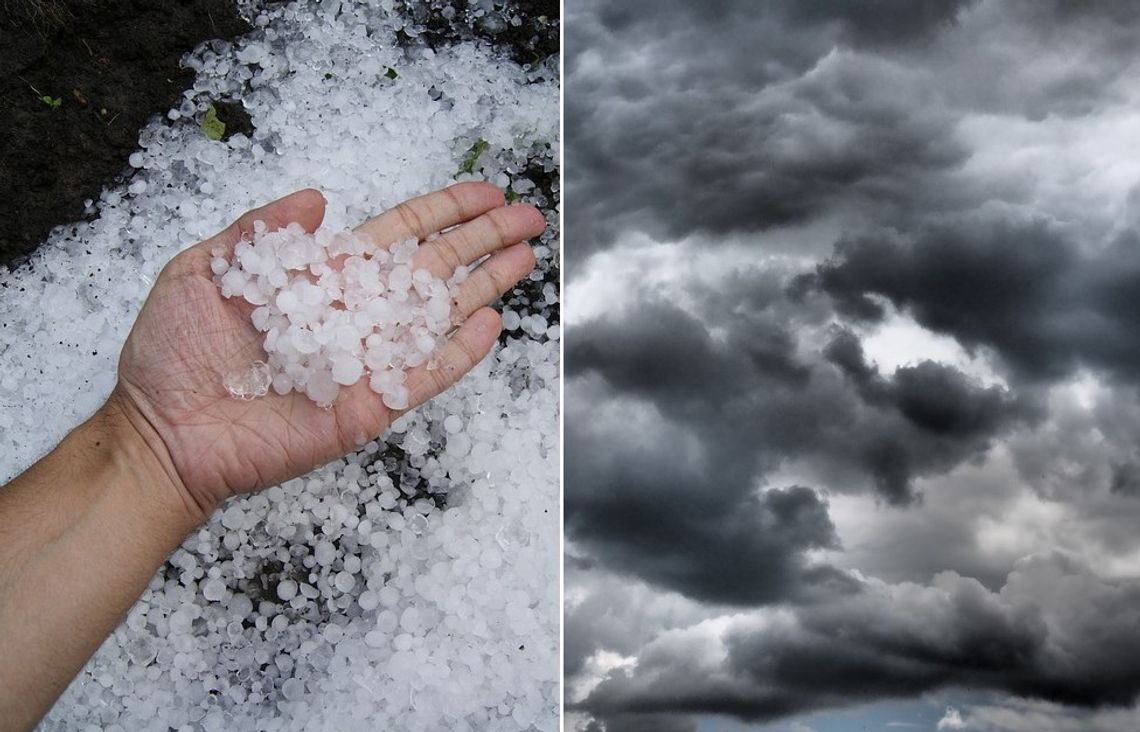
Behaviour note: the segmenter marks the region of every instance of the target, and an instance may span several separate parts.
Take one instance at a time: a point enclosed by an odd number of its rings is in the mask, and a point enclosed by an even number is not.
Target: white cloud
[[[968,710],[965,720],[969,727],[984,732],[1133,732],[1140,728],[1140,708],[1106,708],[1075,712],[1073,708],[1051,703],[1021,699],[1012,699],[1002,703],[978,706]]]
[[[937,730],[958,730],[965,729],[966,725],[961,716],[959,710],[951,706],[948,706],[944,715],[937,725]]]

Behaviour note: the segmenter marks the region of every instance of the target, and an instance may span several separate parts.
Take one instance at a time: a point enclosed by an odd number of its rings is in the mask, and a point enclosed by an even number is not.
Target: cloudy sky
[[[1132,2],[847,0],[575,1],[566,2],[566,662],[567,700],[580,730],[815,730],[1116,731],[1140,728],[1140,356],[1140,4]]]

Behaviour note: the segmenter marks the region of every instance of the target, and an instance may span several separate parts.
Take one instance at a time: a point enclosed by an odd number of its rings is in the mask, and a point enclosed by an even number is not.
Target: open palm
[[[140,427],[163,462],[170,467],[176,487],[205,514],[229,495],[279,483],[355,449],[381,433],[400,414],[388,409],[363,380],[343,390],[331,409],[321,408],[299,393],[269,395],[248,402],[232,399],[224,385],[224,374],[264,358],[262,336],[249,321],[252,306],[240,299],[224,299],[213,281],[209,260],[219,249],[229,258],[235,243],[252,232],[254,221],[263,220],[271,230],[297,221],[307,232],[317,229],[324,215],[324,199],[316,190],[302,190],[246,214],[220,234],[179,254],[163,269],[124,346],[119,362],[119,382],[113,397]],[[453,322],[464,321],[437,356],[435,368],[419,367],[406,374],[412,408],[449,387],[488,353],[500,330],[499,315],[486,305],[533,269],[534,257],[525,240],[541,233],[544,219],[532,205],[505,206],[502,192],[487,183],[463,183],[403,203],[363,223],[356,231],[381,247],[411,236],[422,239],[446,229],[445,233],[420,247],[415,264],[446,280],[457,266],[491,255],[460,287],[452,299]]]

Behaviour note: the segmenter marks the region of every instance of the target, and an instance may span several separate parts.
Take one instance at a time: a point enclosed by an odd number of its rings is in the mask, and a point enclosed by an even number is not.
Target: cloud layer
[[[571,703],[584,730],[691,729],[704,714],[770,721],[822,709],[964,688],[991,691],[1007,702],[960,710],[962,729],[1014,729],[1026,719],[1048,718],[1046,729],[1134,718],[1140,550],[1132,528],[1140,517],[1140,453],[1131,443],[1140,426],[1140,341],[1129,326],[1140,305],[1140,219],[1134,214],[1140,165],[1125,154],[1140,108],[1133,41],[1140,15],[1134,3],[852,1],[689,4],[584,0],[567,8],[566,69],[568,322],[566,391],[567,663]],[[1105,704],[1124,716],[1089,716]]]
[[[989,591],[978,582],[949,571],[936,575],[930,585],[866,583],[858,593],[801,608],[790,621],[763,621],[745,614],[722,627],[711,624],[663,634],[639,649],[637,668],[613,673],[593,690],[581,707],[604,716],[612,710],[651,709],[658,713],[729,713],[748,719],[767,720],[834,704],[920,694],[950,684],[1087,706],[1130,703],[1140,688],[1140,635],[1140,581],[1106,582],[1089,569],[1060,554],[1020,561],[999,592]],[[702,652],[693,647],[719,649],[701,665]],[[1111,628],[1104,627],[1105,616],[1114,618]]]

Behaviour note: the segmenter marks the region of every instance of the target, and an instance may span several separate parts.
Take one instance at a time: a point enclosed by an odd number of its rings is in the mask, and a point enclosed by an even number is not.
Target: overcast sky
[[[1125,1],[718,0],[702,2],[571,0],[566,3],[566,647],[567,699],[582,730],[839,730],[1112,731],[1140,729],[1140,448],[1140,44],[1140,3]]]

